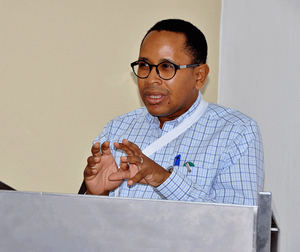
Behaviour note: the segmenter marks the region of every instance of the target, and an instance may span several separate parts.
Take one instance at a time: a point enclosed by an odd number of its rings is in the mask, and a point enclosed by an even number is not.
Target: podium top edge
[[[269,192],[259,192],[260,195],[271,195],[273,193]]]
[[[198,202],[186,201],[166,200],[146,199],[138,198],[134,198],[112,197],[107,196],[91,195],[87,195],[60,193],[42,192],[20,191],[0,190],[0,195],[1,193],[14,194],[21,194],[34,195],[55,197],[60,197],[81,198],[87,198],[91,199],[91,198],[95,199],[99,198],[103,199],[116,200],[122,200],[129,201],[127,200],[140,201],[144,201],[161,202],[163,201],[169,204],[179,203],[180,204],[189,204],[208,205],[212,205],[230,207],[234,207],[253,208],[257,208],[257,205],[245,205],[217,203],[211,202]],[[269,194],[271,194],[267,192],[263,193]]]

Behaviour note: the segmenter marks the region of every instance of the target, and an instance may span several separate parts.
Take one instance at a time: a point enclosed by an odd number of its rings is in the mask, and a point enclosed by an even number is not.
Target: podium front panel
[[[244,252],[255,251],[256,214],[257,207],[240,206],[159,200],[148,200],[104,197],[100,196],[77,195],[0,191],[0,215],[1,219],[0,240],[0,251],[41,251],[45,252],[52,251],[167,251]]]

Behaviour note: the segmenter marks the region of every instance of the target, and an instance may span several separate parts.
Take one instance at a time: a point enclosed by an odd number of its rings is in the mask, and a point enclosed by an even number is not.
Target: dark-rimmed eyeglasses
[[[150,74],[153,67],[155,67],[157,73],[160,78],[164,80],[168,80],[172,79],[175,75],[177,71],[177,70],[186,68],[195,67],[200,65],[202,64],[199,64],[177,65],[169,61],[164,61],[156,65],[152,64],[149,63],[144,60],[139,60],[132,63],[131,64],[132,69],[135,75],[139,78],[143,79],[147,78]]]

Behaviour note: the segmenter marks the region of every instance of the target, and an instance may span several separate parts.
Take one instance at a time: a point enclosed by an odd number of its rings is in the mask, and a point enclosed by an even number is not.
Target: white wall
[[[219,33],[221,0],[188,0],[182,1],[164,0],[141,1],[137,0],[84,0],[0,0],[0,180],[19,190],[73,193],[77,192],[82,180],[82,175],[93,139],[102,129],[105,123],[116,116],[141,106],[136,86],[131,74],[130,63],[137,59],[140,42],[146,31],[157,21],[167,18],[181,18],[189,20],[202,29],[207,37],[209,48],[208,62],[211,67],[209,82],[204,95],[208,101],[216,101],[217,93]]]
[[[299,251],[300,218],[299,214],[300,202],[300,185],[299,181],[300,173],[299,165],[300,125],[300,29],[300,1],[296,0],[229,0],[223,0],[223,6],[221,24],[221,42],[219,86],[219,103],[236,108],[255,118],[259,123],[263,137],[265,154],[265,190],[273,193],[274,212],[277,216],[281,230],[280,236],[281,252],[292,252]]]

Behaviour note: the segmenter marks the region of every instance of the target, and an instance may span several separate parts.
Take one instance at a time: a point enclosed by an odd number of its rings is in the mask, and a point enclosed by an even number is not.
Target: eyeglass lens
[[[159,64],[158,64],[156,68],[160,77],[164,79],[170,79],[175,75],[176,69],[174,65],[174,64],[171,63],[166,61]],[[151,65],[144,61],[138,61],[136,65],[134,67],[134,71],[137,76],[141,78],[147,78],[149,75],[151,71],[152,67]]]

